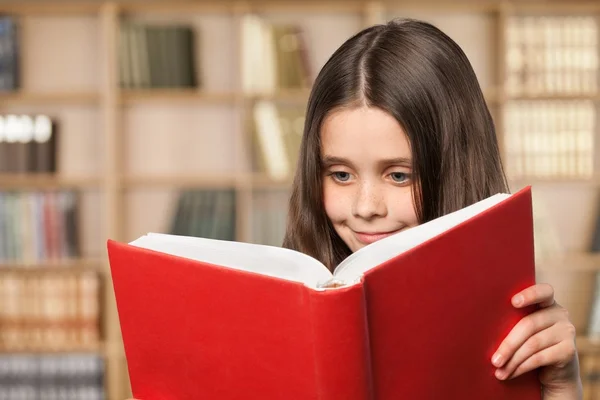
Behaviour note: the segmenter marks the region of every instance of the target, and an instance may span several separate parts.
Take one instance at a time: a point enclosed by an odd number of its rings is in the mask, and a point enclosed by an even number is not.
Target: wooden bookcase
[[[414,17],[433,22],[458,42],[472,62],[494,116],[503,150],[505,129],[502,116],[508,102],[518,99],[590,99],[598,103],[600,93],[585,96],[541,95],[511,96],[505,91],[505,27],[508,16],[518,13],[599,14],[600,6],[592,2],[550,1],[544,3],[521,1],[411,1],[399,2],[357,0],[289,1],[281,0],[111,1],[50,1],[0,2],[0,13],[19,16],[21,26],[22,90],[0,94],[0,113],[50,113],[61,122],[60,173],[57,177],[0,175],[0,189],[76,188],[82,191],[81,230],[84,258],[75,262],[85,268],[96,268],[104,272],[102,312],[103,344],[100,350],[106,361],[106,394],[112,400],[129,397],[129,385],[105,251],[106,238],[129,241],[148,231],[163,231],[172,214],[176,190],[187,187],[236,189],[236,239],[251,241],[253,189],[286,188],[290,182],[275,182],[250,170],[251,138],[245,123],[249,108],[258,98],[304,105],[309,90],[291,90],[263,95],[248,95],[241,90],[241,17],[253,11],[267,20],[300,23],[307,37],[311,67],[316,73],[339,44],[363,27],[395,17]],[[597,213],[599,176],[587,178],[525,177],[511,180],[512,191],[531,183],[546,207],[549,222],[557,231],[564,255],[539,259],[540,278],[555,285],[559,302],[565,303],[582,328],[589,313],[595,274],[600,264],[600,256],[587,253]],[[176,21],[191,24],[199,33],[196,49],[202,84],[199,89],[155,89],[125,90],[119,88],[117,44],[119,25],[122,18],[153,22]],[[582,332],[580,347],[582,353],[597,353],[600,345]]]

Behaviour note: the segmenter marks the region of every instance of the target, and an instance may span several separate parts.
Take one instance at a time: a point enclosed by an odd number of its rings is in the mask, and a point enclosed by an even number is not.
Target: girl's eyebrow
[[[328,155],[323,155],[321,162],[323,167],[326,168],[331,166],[340,164],[347,165],[353,168],[353,163],[348,159],[341,157],[332,156]],[[398,158],[383,159],[378,161],[378,164],[381,166],[400,165],[408,167],[412,167],[412,162],[410,158],[402,157],[396,157]]]
[[[351,161],[345,158],[327,155],[324,155],[321,160],[321,164],[325,167],[329,167],[333,165],[343,164],[352,167],[353,165]]]
[[[410,158],[404,157],[397,157],[399,158],[384,159],[379,161],[379,164],[383,166],[396,165],[400,165],[408,167],[412,167],[412,161]]]

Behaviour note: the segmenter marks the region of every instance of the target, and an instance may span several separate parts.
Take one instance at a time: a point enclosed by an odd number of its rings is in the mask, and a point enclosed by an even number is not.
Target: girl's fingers
[[[537,333],[546,329],[565,318],[565,314],[564,309],[556,306],[542,309],[523,318],[517,323],[499,346],[497,351],[492,357],[492,364],[497,367],[502,367],[510,360],[520,347],[521,348],[526,341]]]
[[[555,303],[554,298],[554,289],[550,284],[540,283],[529,287],[516,294],[512,299],[512,303],[515,307],[520,308],[535,304],[539,304],[543,308],[551,306]]]
[[[520,364],[516,369],[509,377],[514,378],[540,367],[551,365],[561,368],[565,366],[575,357],[576,349],[574,341],[570,340],[564,340],[559,343],[551,347],[545,349],[533,355]]]
[[[561,342],[567,335],[564,328],[559,324],[555,324],[541,331],[528,338],[521,347],[518,348],[514,354],[503,367],[496,370],[496,376],[500,379],[504,379],[512,375],[518,367],[535,354],[550,347],[554,346]]]

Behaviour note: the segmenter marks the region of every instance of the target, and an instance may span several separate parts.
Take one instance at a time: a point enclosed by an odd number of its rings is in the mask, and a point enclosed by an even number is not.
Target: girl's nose
[[[382,217],[386,215],[387,211],[382,190],[376,185],[368,183],[362,183],[358,188],[355,198],[353,209],[353,215],[358,218],[369,220],[378,217]]]

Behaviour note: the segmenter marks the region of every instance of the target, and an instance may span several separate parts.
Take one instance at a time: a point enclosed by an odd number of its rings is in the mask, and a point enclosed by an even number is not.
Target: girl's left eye
[[[394,172],[390,174],[390,176],[394,182],[398,183],[402,183],[406,182],[409,178],[408,174],[403,172]]]

